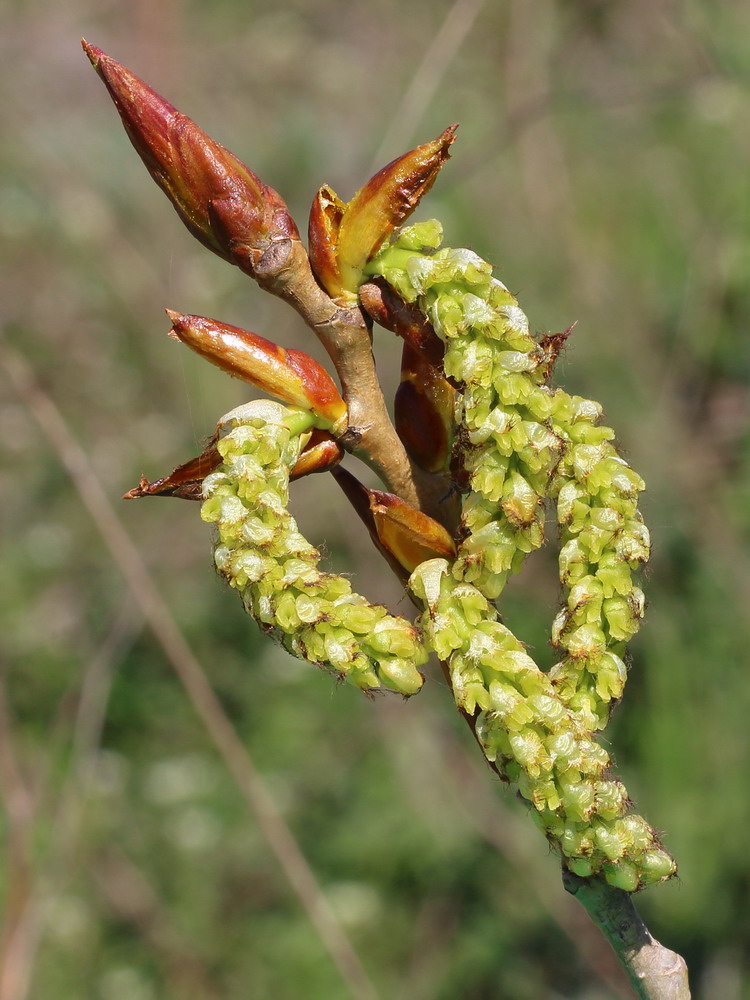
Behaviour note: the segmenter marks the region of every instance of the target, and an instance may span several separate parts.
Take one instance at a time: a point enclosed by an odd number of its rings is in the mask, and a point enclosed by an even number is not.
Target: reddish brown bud
[[[450,465],[454,424],[453,416],[455,391],[438,369],[431,365],[424,355],[407,343],[403,348],[401,382],[395,396],[394,413],[396,429],[409,455],[418,466],[428,472],[435,473],[445,471]]]
[[[311,208],[308,229],[308,251],[311,267],[317,279],[326,292],[333,298],[340,296],[342,290],[337,253],[337,246],[340,222],[346,207],[336,193],[329,186],[325,185],[317,192]]]
[[[413,570],[424,560],[437,557],[454,559],[456,550],[453,540],[445,528],[436,521],[393,494],[368,489],[346,470],[340,466],[333,470],[334,477],[367,528],[374,543],[397,575],[405,582]]]
[[[124,499],[138,498],[149,495],[172,496],[192,500],[201,500],[201,486],[203,479],[217,468],[222,463],[222,457],[213,440],[201,455],[177,467],[167,476],[151,483],[142,476],[138,485],[123,495]]]
[[[455,559],[456,551],[454,542],[447,530],[438,522],[397,496],[372,489],[370,493],[370,504],[379,541],[409,574],[423,561],[434,558]]]
[[[300,237],[282,198],[262,181],[234,155],[207,135],[189,118],[181,113],[140,79],[101,50],[83,40],[82,45],[92,64],[104,82],[114,102],[130,140],[154,179],[165,192],[190,232],[207,247],[252,275],[256,263],[274,241]]]
[[[341,460],[345,453],[341,445],[326,431],[314,429],[297,462],[291,470],[290,479],[295,480],[311,474],[331,471]]]
[[[314,413],[329,426],[340,430],[346,418],[347,408],[333,380],[318,362],[303,352],[292,349],[287,350],[258,335],[215,320],[193,315],[183,315],[166,310],[173,325],[170,335],[179,339],[197,353],[230,374],[252,384],[286,403],[301,407]]]
[[[454,140],[457,125],[450,125],[437,139],[416,148],[389,163],[371,178],[354,196],[348,204],[340,222],[337,253],[342,289],[354,295],[361,281],[363,268],[396,228],[404,223],[433,184],[441,167],[449,155],[448,149]]]
[[[438,369],[442,366],[445,346],[430,323],[418,307],[403,300],[386,282],[375,279],[362,284],[359,289],[359,296],[361,304],[372,319],[384,328],[402,337],[404,341],[423,354],[430,363]]]

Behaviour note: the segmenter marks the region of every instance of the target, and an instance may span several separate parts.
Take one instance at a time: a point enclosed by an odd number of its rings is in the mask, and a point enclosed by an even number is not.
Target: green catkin
[[[609,774],[610,758],[592,734],[604,726],[625,682],[624,648],[643,615],[643,597],[631,574],[648,558],[649,537],[636,506],[643,482],[617,454],[597,404],[546,385],[551,357],[533,338],[518,303],[480,258],[468,250],[439,249],[441,229],[434,221],[407,228],[368,265],[369,273],[382,275],[408,302],[416,302],[445,342],[445,372],[461,389],[456,395],[457,454],[470,480],[462,507],[461,543],[453,565],[439,558],[421,563],[410,578],[410,589],[424,607],[419,629],[353,592],[347,579],[320,571],[318,551],[300,534],[287,508],[289,476],[316,420],[306,411],[266,401],[248,404],[224,418],[231,429],[217,443],[224,463],[204,480],[202,518],[217,525],[216,566],[241,596],[248,612],[291,653],[331,670],[363,690],[384,686],[408,695],[420,690],[423,679],[418,669],[432,648],[449,666],[456,702],[475,722],[476,733],[486,755],[531,804],[533,817],[572,871],[583,877],[597,875],[628,892],[670,877],[677,868],[644,818],[631,813],[625,786]],[[555,500],[562,539],[559,567],[565,602],[553,625],[553,643],[564,655],[548,674],[540,670],[523,646],[499,620],[493,604],[509,578],[544,540],[545,501]]]
[[[354,592],[346,578],[319,570],[320,554],[300,533],[288,507],[289,472],[296,462],[314,419],[305,411],[268,402],[244,406],[230,422],[235,426],[217,443],[224,463],[203,481],[202,519],[216,524],[217,536],[214,553],[217,569],[240,594],[249,614],[291,653],[334,672],[359,688],[372,689],[384,686],[408,696],[419,690],[424,680],[417,667],[428,657],[415,626]]]
[[[560,574],[565,603],[553,626],[552,643],[563,655],[551,673],[559,697],[578,713],[589,730],[604,728],[613,703],[621,696],[626,674],[623,658],[626,643],[637,630],[643,611],[643,594],[633,582],[632,571],[648,558],[648,534],[636,506],[644,482],[618,455],[612,443],[613,430],[599,424],[600,404],[547,386],[550,355],[530,334],[528,323],[515,298],[492,274],[491,266],[469,250],[439,249],[442,228],[433,220],[407,228],[370,263],[369,272],[383,276],[408,301],[417,303],[446,344],[444,370],[463,388],[456,398],[457,440],[470,488],[462,507],[462,540],[452,571],[455,578],[473,584],[488,598],[497,599],[509,578],[544,540],[545,498],[556,499],[562,535]]]
[[[505,286],[492,276],[491,266],[469,250],[438,249],[441,237],[440,225],[433,221],[404,229],[397,241],[374,258],[367,270],[384,277],[407,301],[417,303],[446,345],[444,372],[463,388],[456,398],[456,421],[463,465],[469,476],[470,493],[463,503],[462,531],[465,537],[452,570],[457,579],[474,584],[490,599],[498,598],[511,574],[519,570],[527,554],[542,545],[544,537],[544,498],[547,494],[549,477],[565,445],[550,425],[551,394],[541,385],[546,355],[530,334],[526,318]]]
[[[449,663],[457,701],[470,715],[478,708],[477,733],[486,753],[535,805],[535,817],[578,875],[601,872],[609,883],[630,890],[673,875],[676,866],[644,819],[627,813],[625,787],[604,775],[609,758],[589,734],[605,726],[613,704],[622,694],[626,673],[623,657],[626,642],[636,631],[643,613],[643,596],[631,572],[648,559],[649,539],[636,505],[644,483],[615,452],[612,430],[599,424],[600,405],[546,385],[552,357],[533,337],[515,297],[492,275],[491,266],[469,250],[440,249],[442,229],[435,220],[406,228],[369,263],[368,273],[383,276],[406,301],[418,304],[446,345],[444,370],[461,388],[456,397],[457,452],[470,481],[462,507],[462,542],[453,566],[440,570],[439,600],[434,589],[422,624],[432,646]],[[488,601],[499,597],[509,577],[544,540],[544,502],[555,499],[562,536],[560,574],[565,604],[554,622],[552,640],[563,658],[546,676],[494,616]],[[424,563],[412,577],[417,595],[425,599]]]
[[[426,607],[421,622],[426,638],[439,657],[448,663],[457,705],[475,719],[475,731],[488,759],[494,762],[500,774],[518,785],[520,792],[533,806],[532,812],[539,826],[560,850],[567,866],[579,876],[601,875],[612,885],[632,891],[672,875],[675,864],[643,817],[628,812],[628,795],[622,783],[609,775],[610,757],[557,695],[551,677],[540,670],[513,634],[498,619],[494,608],[475,586],[456,580],[446,560],[436,559],[423,562],[410,577],[409,588]]]

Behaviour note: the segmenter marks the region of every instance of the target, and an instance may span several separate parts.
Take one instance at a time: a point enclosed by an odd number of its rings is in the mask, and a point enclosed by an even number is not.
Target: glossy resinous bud
[[[318,279],[331,296],[342,301],[355,302],[358,287],[362,281],[364,267],[395,230],[406,221],[435,180],[440,169],[446,160],[458,126],[450,125],[439,137],[404,154],[382,168],[345,205],[327,185],[321,188],[313,203],[309,226],[310,252],[312,265]]]
[[[453,559],[455,555],[455,545],[451,536],[441,524],[397,496],[393,494],[367,488],[354,476],[341,466],[333,469],[333,476],[367,529],[374,544],[384,557],[398,577],[405,582],[414,569],[423,561],[439,557]]]
[[[407,572],[411,573],[424,561],[436,558],[455,558],[455,544],[447,530],[438,522],[396,495],[370,489],[370,504],[376,532],[382,546],[387,549]]]
[[[402,356],[401,381],[395,396],[394,407],[394,420],[397,431],[409,455],[417,465],[425,471],[434,473],[445,471],[450,465],[454,423],[455,390],[439,371],[418,350],[405,343]]]
[[[316,194],[311,209],[308,227],[308,251],[311,267],[321,286],[335,299],[341,297],[342,289],[337,250],[339,228],[346,206],[331,187],[325,184]]]
[[[312,474],[330,471],[338,465],[344,455],[344,450],[337,440],[326,431],[317,429],[311,433],[310,439],[301,452],[297,461],[290,471],[290,480],[296,480]]]
[[[194,315],[183,315],[166,310],[173,325],[170,334],[180,340],[203,357],[230,374],[250,383],[287,403],[307,409],[316,415],[320,426],[342,430],[346,419],[346,406],[332,378],[313,358],[298,350],[283,348],[264,338],[245,330],[211,319]]]
[[[130,140],[157,184],[163,189],[189,231],[207,247],[252,275],[256,263],[273,242],[285,239],[299,239],[299,234],[283,199],[260,179],[233,154],[212,139],[192,121],[131,72],[101,50],[83,40],[82,45],[92,64],[104,82],[114,102]]]

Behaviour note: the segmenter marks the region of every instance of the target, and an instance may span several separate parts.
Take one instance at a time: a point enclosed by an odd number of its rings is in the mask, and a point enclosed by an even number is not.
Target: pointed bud
[[[311,474],[331,471],[341,460],[345,453],[340,444],[326,431],[315,429],[312,433],[309,441],[301,453],[298,460],[290,472],[290,479],[295,480]]]
[[[447,530],[436,521],[393,494],[368,489],[343,467],[339,466],[332,471],[334,477],[367,528],[374,543],[399,578],[404,582],[418,565],[428,559],[443,558],[454,559],[456,551],[454,542]]]
[[[215,320],[193,315],[183,315],[166,310],[173,325],[170,335],[180,340],[203,357],[230,374],[252,384],[286,403],[301,407],[314,413],[327,428],[341,429],[345,423],[347,408],[333,380],[318,362],[303,352],[292,349],[287,350],[260,336]]]
[[[388,550],[410,575],[423,561],[435,558],[455,559],[456,551],[455,543],[445,528],[438,522],[397,496],[372,489],[370,493],[370,504],[378,537],[382,546]]]
[[[451,125],[436,139],[414,149],[391,162],[374,175],[354,196],[348,204],[340,222],[337,251],[342,288],[349,293],[355,294],[362,279],[363,268],[398,226],[402,225],[414,210],[424,194],[430,189],[449,154],[448,150],[454,139],[457,125]]]
[[[396,430],[412,460],[423,470],[433,473],[445,471],[450,466],[454,423],[454,403],[455,391],[439,371],[428,362],[422,354],[405,343],[402,359],[401,382],[395,396],[394,418]]]
[[[359,296],[361,304],[372,319],[381,326],[403,338],[405,342],[423,354],[428,361],[437,368],[441,368],[445,351],[445,346],[421,311],[416,305],[405,302],[385,281],[375,279],[362,284],[359,289]]]
[[[283,198],[266,185],[234,155],[207,135],[194,123],[132,73],[101,50],[83,40],[82,45],[92,64],[104,82],[117,108],[128,136],[155,181],[165,192],[189,231],[204,245],[251,275],[262,254],[275,242],[300,238]]]
[[[138,486],[123,494],[123,499],[139,498],[148,495],[171,496],[191,500],[202,500],[201,487],[203,479],[217,468],[223,460],[214,439],[201,455],[177,467],[167,476],[151,483],[142,476]]]
[[[325,185],[317,192],[311,208],[308,229],[308,251],[311,267],[318,281],[327,293],[334,299],[341,295],[342,291],[337,252],[339,228],[346,206],[329,186]]]

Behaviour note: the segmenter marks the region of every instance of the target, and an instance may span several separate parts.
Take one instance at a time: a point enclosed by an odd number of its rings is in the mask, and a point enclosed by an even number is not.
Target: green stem
[[[681,956],[661,945],[651,934],[635,908],[632,895],[594,878],[583,879],[564,869],[563,882],[565,889],[581,903],[607,939],[625,970],[639,998],[643,1000],[690,1000],[691,996],[686,963]]]

